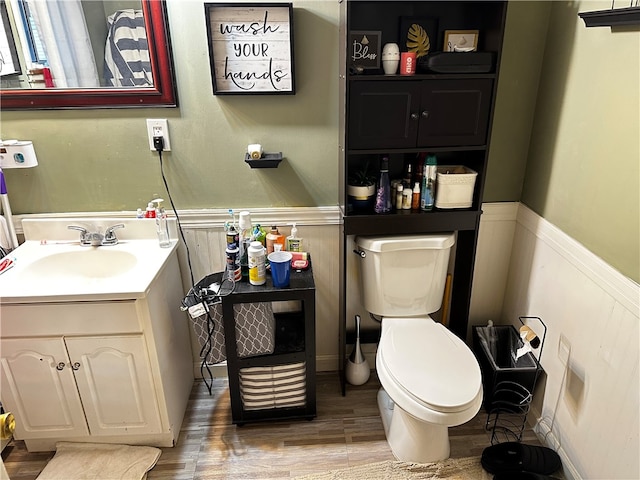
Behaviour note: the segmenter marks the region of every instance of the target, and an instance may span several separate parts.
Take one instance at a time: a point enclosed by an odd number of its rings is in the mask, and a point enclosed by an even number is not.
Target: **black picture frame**
[[[213,91],[213,95],[259,95],[272,94],[291,95],[295,94],[295,82],[293,36],[293,3],[204,3]]]
[[[423,28],[427,33],[430,43],[429,53],[430,53],[436,50],[438,46],[438,40],[437,36],[438,32],[438,19],[434,17],[416,17],[400,16],[399,37],[398,35],[399,40],[398,44],[401,52],[405,52],[408,51],[407,44],[407,35],[411,26],[416,23]]]
[[[361,67],[366,70],[369,69],[379,69],[381,64],[381,43],[382,31],[363,31],[349,31],[349,38],[348,50],[349,60],[348,65]]]
[[[7,8],[4,0],[0,1],[0,14],[1,18],[0,27],[0,76],[20,75],[22,72],[10,23]]]

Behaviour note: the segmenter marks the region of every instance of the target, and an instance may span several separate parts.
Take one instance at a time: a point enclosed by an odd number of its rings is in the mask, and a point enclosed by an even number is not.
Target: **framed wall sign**
[[[292,3],[205,3],[205,15],[209,47],[210,62],[214,95],[233,94],[295,94],[293,43]]]
[[[381,31],[349,31],[349,66],[359,66],[365,69],[376,69],[380,68],[381,41]]]

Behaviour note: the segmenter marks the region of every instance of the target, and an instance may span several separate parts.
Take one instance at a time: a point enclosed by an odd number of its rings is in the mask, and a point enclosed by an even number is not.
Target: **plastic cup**
[[[270,263],[273,286],[277,288],[284,288],[289,286],[292,255],[290,252],[284,251],[274,251],[267,256]]]

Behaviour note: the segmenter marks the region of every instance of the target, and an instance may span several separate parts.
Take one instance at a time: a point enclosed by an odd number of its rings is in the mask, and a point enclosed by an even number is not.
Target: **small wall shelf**
[[[578,13],[578,15],[584,20],[586,27],[593,27],[610,26],[608,27],[627,25],[640,25],[640,7],[636,7],[620,8],[604,10]]]
[[[251,168],[277,168],[279,164],[283,158],[282,152],[278,152],[276,153],[264,153],[260,159],[252,159],[248,153],[245,154],[245,162],[249,164]]]

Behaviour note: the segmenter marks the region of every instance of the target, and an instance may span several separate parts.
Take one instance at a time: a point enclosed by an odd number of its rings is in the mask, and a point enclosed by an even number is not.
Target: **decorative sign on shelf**
[[[365,69],[376,69],[380,68],[381,38],[381,31],[350,31],[349,36],[349,65],[361,67]]]
[[[242,3],[205,3],[205,15],[209,46],[209,52],[214,94],[295,94],[295,81],[294,77],[292,3],[262,3],[258,4]]]

